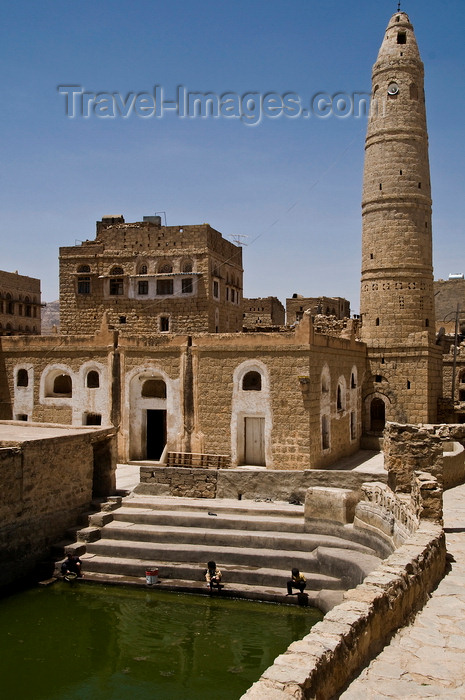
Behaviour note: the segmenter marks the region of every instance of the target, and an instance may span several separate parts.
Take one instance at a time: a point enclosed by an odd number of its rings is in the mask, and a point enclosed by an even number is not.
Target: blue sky
[[[79,85],[89,93],[152,93],[155,85],[163,86],[166,100],[175,97],[177,84],[192,92],[298,94],[306,105],[316,93],[370,92],[371,72],[388,20],[398,7],[393,1],[239,0],[220,2],[209,0],[80,0],[3,2],[0,36],[0,57],[2,69],[0,227],[3,242],[1,268],[41,278],[44,301],[58,299],[58,248],[95,237],[95,221],[106,214],[124,214],[126,221],[139,221],[145,215],[164,210],[170,226],[208,222],[226,236],[244,236],[244,296],[278,296],[283,303],[291,294],[346,296],[356,312],[359,305],[361,217],[360,206],[366,119],[353,116],[318,118],[265,117],[254,127],[237,118],[181,118],[174,112],[144,119],[132,112],[128,118],[67,117],[64,96],[57,91],[58,85]],[[450,272],[465,272],[463,249],[463,216],[458,212],[465,193],[464,115],[465,111],[465,3],[461,0],[407,0],[401,4],[413,23],[425,67],[432,181],[435,278],[446,278]]]

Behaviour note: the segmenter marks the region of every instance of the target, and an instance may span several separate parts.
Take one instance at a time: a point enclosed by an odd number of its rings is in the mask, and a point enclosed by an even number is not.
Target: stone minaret
[[[367,343],[370,371],[364,386],[365,404],[365,430],[379,433],[385,420],[408,422],[428,422],[436,420],[438,397],[440,393],[441,369],[440,353],[435,344],[435,331],[432,255],[431,197],[424,87],[424,71],[412,25],[406,13],[399,11],[390,19],[373,71],[372,82],[372,103],[367,133],[362,208],[363,223],[361,300],[362,340]]]

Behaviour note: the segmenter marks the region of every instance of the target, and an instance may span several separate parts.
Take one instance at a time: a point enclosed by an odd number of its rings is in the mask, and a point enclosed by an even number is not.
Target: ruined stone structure
[[[437,402],[441,392],[441,363],[440,348],[435,345],[435,321],[433,288],[430,180],[423,75],[423,69],[412,25],[406,13],[397,11],[390,20],[373,71],[372,104],[367,133],[362,210],[363,227],[361,301],[362,339],[368,346],[369,367],[364,388],[365,423],[369,431],[376,432],[383,427],[386,419],[404,422],[435,422],[437,415]]]
[[[338,297],[304,297],[299,294],[293,294],[292,298],[286,299],[286,324],[291,325],[301,320],[305,311],[309,311],[313,316],[318,315],[333,316],[340,321],[346,318],[350,318],[350,302],[345,299]]]
[[[60,312],[61,334],[89,334],[98,330],[104,311],[110,323],[129,333],[153,333],[231,332],[240,331],[242,324],[242,249],[227,241],[207,224],[196,226],[162,226],[159,217],[145,217],[143,222],[125,223],[123,216],[105,217],[98,223],[96,239],[80,245],[60,248]]]
[[[40,280],[15,273],[0,271],[0,336],[40,334],[41,330],[41,299]]]
[[[283,326],[285,323],[285,311],[283,306],[277,297],[270,296],[265,298],[243,298],[243,329],[254,330],[275,326]]]

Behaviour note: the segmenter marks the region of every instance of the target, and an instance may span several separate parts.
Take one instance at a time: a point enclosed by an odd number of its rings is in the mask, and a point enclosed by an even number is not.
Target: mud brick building
[[[15,273],[0,271],[0,335],[18,335],[41,334],[41,297],[40,280]]]
[[[103,217],[97,224],[96,238],[76,246],[60,248],[60,321],[62,334],[88,334],[98,330],[104,311],[110,323],[129,333],[151,333],[232,332],[242,330],[242,249],[226,240],[208,224],[184,226],[162,226],[160,217],[145,217],[143,222],[125,223],[123,216]]]

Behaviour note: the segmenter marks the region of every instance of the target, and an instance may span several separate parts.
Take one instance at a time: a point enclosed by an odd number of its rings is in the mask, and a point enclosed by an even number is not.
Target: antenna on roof
[[[244,240],[248,238],[248,235],[242,234],[235,234],[230,236],[231,239],[236,245],[241,246],[247,246],[247,244]]]
[[[398,6],[397,11],[400,12],[401,8],[401,1],[399,0],[398,2]]]

